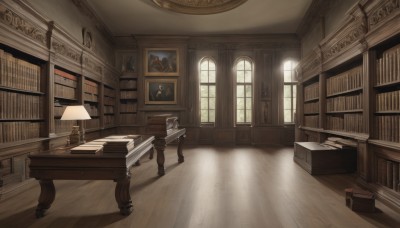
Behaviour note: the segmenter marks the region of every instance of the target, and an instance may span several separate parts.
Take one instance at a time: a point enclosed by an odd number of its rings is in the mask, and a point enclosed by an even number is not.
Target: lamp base
[[[70,145],[79,144],[77,145],[81,144],[81,136],[79,130],[79,126],[73,126],[72,129],[71,133],[69,137],[69,143]]]

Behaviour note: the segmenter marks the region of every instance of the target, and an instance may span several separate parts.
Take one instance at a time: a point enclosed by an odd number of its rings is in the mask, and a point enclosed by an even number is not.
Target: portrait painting
[[[146,93],[145,100],[145,104],[175,104],[177,103],[176,99],[177,95],[177,79],[146,79],[145,82],[145,95]]]
[[[178,48],[146,48],[145,51],[144,61],[145,67],[144,65],[145,76],[179,76],[179,63]]]

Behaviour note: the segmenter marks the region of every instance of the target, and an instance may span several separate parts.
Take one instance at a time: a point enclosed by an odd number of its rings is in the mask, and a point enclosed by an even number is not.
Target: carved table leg
[[[157,158],[158,170],[158,174],[159,176],[163,176],[165,173],[164,164],[165,160],[164,151],[166,147],[166,143],[165,140],[161,139],[156,139],[154,142],[154,146],[157,151]]]
[[[118,204],[118,206],[122,215],[129,215],[133,211],[133,207],[130,195],[130,174],[128,170],[128,173],[126,177],[116,180],[117,184],[116,183],[115,193],[115,197]]]
[[[182,151],[182,146],[184,142],[184,138],[187,136],[183,135],[179,137],[178,140],[178,150],[177,148],[178,161],[179,163],[183,163],[184,161],[184,157]]]
[[[55,188],[52,180],[39,180],[40,185],[41,187],[41,191],[38,202],[38,205],[36,209],[36,217],[39,218],[43,217],[46,210],[50,208],[51,205],[55,198]]]

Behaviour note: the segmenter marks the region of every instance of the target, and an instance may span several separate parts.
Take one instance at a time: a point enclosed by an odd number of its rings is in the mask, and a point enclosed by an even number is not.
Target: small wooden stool
[[[353,211],[362,212],[374,212],[375,210],[375,196],[373,193],[359,189],[347,188],[346,190],[345,188],[346,198],[346,206],[353,210]]]

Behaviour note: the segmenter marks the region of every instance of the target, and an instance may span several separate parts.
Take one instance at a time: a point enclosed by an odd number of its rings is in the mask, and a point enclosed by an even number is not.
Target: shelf
[[[0,149],[2,149],[2,150],[7,148],[20,146],[26,144],[34,143],[35,142],[39,142],[44,141],[49,139],[47,138],[34,138],[32,139],[22,140],[18,141],[2,143],[0,143]],[[1,156],[5,156],[7,155],[2,153]]]
[[[0,89],[3,90],[7,90],[13,92],[26,93],[34,95],[44,95],[46,94],[42,92],[32,91],[26,90],[14,88],[4,86],[0,86]]]
[[[366,139],[370,136],[364,133],[350,132],[339,131],[329,130],[324,130],[323,132],[330,134],[342,136],[352,138],[362,139]]]
[[[332,94],[326,96],[327,98],[332,97],[333,97],[345,94],[353,93],[358,92],[363,90],[363,88],[361,87],[353,89],[350,90],[347,90],[345,91]]]
[[[323,129],[321,128],[316,128],[304,126],[301,126],[300,129],[307,130],[308,131],[319,132],[323,132]]]
[[[120,88],[120,91],[137,91],[137,88]]]
[[[56,96],[54,96],[54,99],[59,99],[71,101],[77,102],[79,100],[71,98],[67,98]]]
[[[114,115],[116,113],[104,113],[104,115]]]
[[[319,115],[319,112],[316,112],[312,113],[304,113],[305,116],[314,115]]]
[[[120,98],[120,100],[137,100],[137,98]]]
[[[383,115],[388,114],[400,114],[400,110],[395,110],[391,111],[380,111],[373,113],[378,115],[381,114]]]
[[[356,110],[352,110],[338,111],[331,111],[325,113],[327,114],[334,114],[349,113],[362,113],[363,111],[363,109],[354,109]]]
[[[319,98],[318,97],[316,98],[309,99],[304,101],[304,103],[312,102],[319,101]]]
[[[97,101],[84,100],[84,102],[93,103],[100,103]]]
[[[44,119],[1,119],[0,122],[33,122],[44,121]]]
[[[369,140],[368,141],[368,142],[374,145],[381,146],[381,147],[385,147],[397,150],[400,150],[400,143],[396,142],[387,141],[381,140],[371,139]]]
[[[136,112],[120,112],[120,114],[137,114],[137,110]]]
[[[400,85],[400,81],[393,81],[391,82],[382,84],[374,86],[374,88],[379,89],[387,87],[398,86]]]

